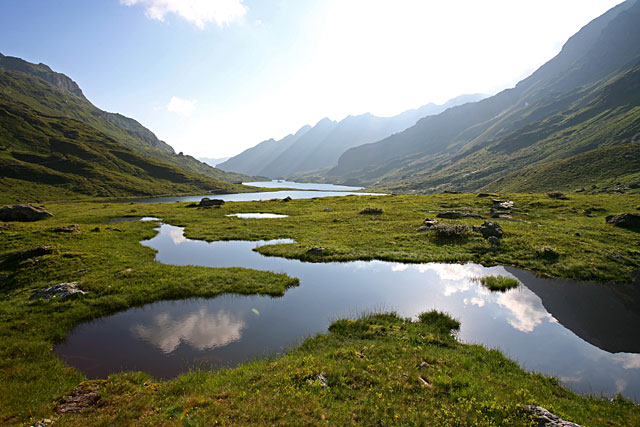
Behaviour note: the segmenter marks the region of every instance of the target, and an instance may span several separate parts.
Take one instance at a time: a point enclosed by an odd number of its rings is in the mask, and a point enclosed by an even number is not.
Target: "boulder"
[[[63,299],[72,296],[76,296],[85,294],[85,292],[78,288],[78,282],[72,282],[68,283],[62,283],[46,288],[36,291],[30,296],[30,300],[36,299],[40,299],[49,300],[53,298],[58,298]]]
[[[487,240],[492,245],[498,245],[500,240],[498,237],[494,236],[489,236]]]
[[[504,201],[497,199],[492,199],[492,202],[494,206],[494,208],[503,209],[509,209],[513,208],[515,202],[511,201]]]
[[[430,228],[436,225],[439,221],[435,219],[431,218],[425,218],[424,223],[423,221],[425,227]]]
[[[320,256],[324,254],[324,252],[328,249],[325,247],[313,247],[307,251],[307,254],[316,256]]]
[[[53,232],[58,233],[68,233],[79,232],[80,230],[78,224],[71,224],[73,225],[55,227],[46,229],[45,231]]]
[[[199,203],[200,208],[201,207],[208,207],[221,206],[225,203],[224,200],[218,199],[211,199],[207,197],[204,198],[203,197]]]
[[[552,413],[543,407],[535,405],[526,405],[523,409],[530,416],[537,426],[545,426],[568,427],[582,427],[581,425],[568,421],[562,419],[556,415]]]
[[[552,261],[556,260],[560,257],[559,256],[558,252],[553,248],[552,247],[544,246],[544,247],[537,249],[536,252],[537,256],[544,259]]]
[[[293,200],[290,196],[286,196],[288,197],[283,198],[282,201],[285,202],[289,202]]]
[[[450,219],[472,218],[478,218],[483,219],[480,215],[472,213],[463,212],[459,212],[447,211],[449,212],[444,212],[440,213],[436,216],[437,218]]]
[[[606,217],[606,223],[619,227],[628,228],[640,228],[640,215],[631,213],[622,213],[624,214],[612,215]]]
[[[30,204],[20,204],[22,205],[7,206],[0,208],[0,221],[18,221],[29,222],[41,220],[53,216],[52,214],[42,208],[34,206]]]
[[[561,200],[568,200],[568,198],[564,193],[560,192],[549,192],[545,194],[550,198]]]
[[[476,196],[481,198],[488,197],[496,197],[496,195],[495,194],[485,193],[480,193]]]
[[[494,237],[498,239],[501,239],[503,235],[503,231],[502,227],[498,224],[493,222],[485,221],[482,225],[478,227],[474,226],[472,231],[476,232],[481,233],[485,239],[489,239],[490,237]]]

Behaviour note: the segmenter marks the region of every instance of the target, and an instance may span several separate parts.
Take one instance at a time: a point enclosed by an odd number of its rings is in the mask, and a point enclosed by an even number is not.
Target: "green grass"
[[[506,292],[504,291],[518,287],[521,283],[516,279],[511,277],[503,276],[486,276],[477,278],[477,281],[492,291]]]
[[[210,240],[294,238],[297,243],[259,247],[260,253],[318,261],[335,261],[377,259],[413,262],[441,261],[516,265],[555,276],[617,281],[621,287],[630,281],[629,271],[640,269],[638,233],[604,224],[605,215],[636,210],[637,202],[632,196],[570,196],[569,200],[556,200],[543,195],[499,195],[515,202],[513,217],[521,222],[501,221],[505,235],[496,251],[476,232],[464,240],[442,241],[432,234],[416,232],[425,217],[453,208],[488,216],[491,201],[462,193],[430,196],[357,196],[301,200],[228,203],[217,209],[186,208],[187,203],[145,204],[90,202],[48,202],[44,205],[55,216],[36,223],[0,223],[0,390],[0,424],[13,425],[50,417],[58,399],[83,381],[82,375],[53,356],[52,346],[81,322],[159,300],[217,296],[226,293],[281,295],[288,287],[298,285],[297,279],[275,273],[235,268],[222,269],[165,265],[154,262],[154,251],[137,243],[155,235],[154,223],[130,222],[108,225],[101,224],[106,218],[154,216],[184,228],[187,237]],[[589,424],[602,424],[606,418],[620,425],[639,423],[638,406],[577,396],[549,378],[524,372],[497,351],[456,343],[449,332],[458,322],[433,312],[413,322],[389,314],[335,322],[329,334],[312,337],[282,358],[252,362],[234,369],[213,372],[195,371],[163,383],[138,373],[116,375],[99,384],[103,405],[84,414],[57,418],[58,425],[158,425],[169,424],[198,425],[216,418],[221,424],[272,423],[387,424],[524,423],[520,405],[538,403],[568,419]],[[88,294],[77,299],[47,302],[28,300],[34,289],[76,280]],[[291,215],[286,219],[246,220],[224,215],[239,212],[267,212]],[[20,258],[20,252],[43,245],[52,245],[54,252],[31,259]],[[45,229],[78,223],[81,232],[56,234]],[[537,255],[539,247],[554,247],[560,256],[552,261]],[[373,204],[384,209],[383,215],[359,215],[362,209]],[[322,246],[329,248],[321,258],[307,255],[308,248]],[[463,219],[452,223],[480,226],[482,219]],[[318,374],[326,376],[329,387],[322,387]],[[416,375],[422,376],[432,387],[423,385]],[[129,274],[115,274],[130,267]],[[89,231],[98,225],[100,232]]]

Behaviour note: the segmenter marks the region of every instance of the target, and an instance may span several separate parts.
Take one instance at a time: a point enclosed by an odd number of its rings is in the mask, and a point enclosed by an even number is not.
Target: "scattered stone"
[[[108,227],[105,229],[114,231],[119,232],[123,232],[123,230],[118,228],[114,228]]]
[[[330,212],[334,210],[331,208],[326,208],[322,211],[326,212]]]
[[[538,256],[544,259],[551,260],[556,260],[560,257],[559,256],[558,252],[553,248],[551,247],[545,246],[536,250],[537,256]]]
[[[283,198],[282,201],[285,202],[289,202],[293,200],[290,196],[286,196],[288,197]]]
[[[612,215],[606,217],[606,223],[619,227],[628,228],[640,228],[640,215],[631,213],[622,213],[624,214]]]
[[[584,187],[581,188],[574,191],[577,193],[581,193],[586,191]]]
[[[576,237],[580,237],[582,235],[578,232],[576,232],[575,235]]]
[[[501,239],[503,234],[503,228],[498,224],[493,222],[485,221],[482,225],[478,227],[474,226],[472,231],[476,232],[481,233],[486,240],[493,236],[498,239]]]
[[[461,194],[461,192],[452,190],[445,190],[444,189],[443,194]]]
[[[512,217],[512,215],[505,213],[500,212],[496,212],[491,215],[491,218],[500,219],[511,219]]]
[[[311,378],[307,379],[307,383],[310,385],[315,385],[313,384],[317,381],[321,387],[325,388],[328,386],[326,377],[322,373],[317,375],[313,379]]]
[[[58,298],[63,299],[72,296],[76,296],[83,295],[86,293],[78,288],[78,282],[70,282],[68,283],[62,283],[46,288],[36,291],[30,296],[29,300],[40,299],[49,300],[53,298]]]
[[[225,203],[224,200],[218,199],[211,199],[207,197],[204,198],[203,197],[199,203],[200,208],[201,207],[208,207],[221,206]]]
[[[524,407],[525,412],[537,423],[537,426],[542,427],[548,426],[557,427],[584,427],[580,425],[572,422],[566,421],[560,418],[541,406],[533,405],[528,405]]]
[[[91,232],[99,232],[101,231],[100,227],[96,227],[92,229]]]
[[[484,219],[480,215],[472,213],[463,212],[459,212],[447,211],[449,212],[444,212],[437,214],[436,218],[451,219],[471,218],[475,218]]]
[[[480,193],[476,196],[481,198],[488,197],[495,197],[498,195],[487,193]]]
[[[45,419],[38,421],[31,426],[32,427],[44,427],[48,426],[52,424],[52,420],[47,418],[48,419]]]
[[[498,237],[494,236],[489,236],[488,239],[487,239],[490,244],[494,246],[498,245],[500,241]]]
[[[492,202],[494,206],[494,208],[503,209],[509,209],[513,208],[515,202],[511,201],[504,201],[497,199],[492,199]]]
[[[418,376],[418,378],[420,382],[421,385],[426,387],[430,388],[434,387],[422,376]]]
[[[430,218],[425,218],[425,220],[423,222],[425,226],[429,228],[434,226],[439,223],[438,222],[436,219]]]
[[[628,184],[628,188],[631,189],[636,189],[640,188],[640,181],[636,181],[638,182],[632,182]]]
[[[313,247],[307,251],[307,254],[317,256],[322,256],[327,249],[326,247]]]
[[[360,211],[360,214],[371,214],[376,215],[384,213],[382,208],[372,207],[366,207]]]
[[[560,192],[549,192],[545,194],[550,198],[561,200],[568,200],[568,198],[564,193]]]
[[[71,224],[73,225],[55,227],[49,228],[44,231],[47,231],[57,233],[68,233],[79,232],[80,230],[78,224]]]
[[[417,232],[421,232],[430,231],[428,230],[432,227],[425,225],[422,226],[417,229]]]
[[[91,270],[88,268],[84,268],[79,270],[75,273],[83,274],[88,272]]]
[[[135,270],[131,268],[126,268],[126,269],[119,271],[115,273],[116,276],[125,275],[127,275],[133,272]]]
[[[16,221],[29,222],[41,220],[53,216],[52,214],[42,208],[34,206],[30,204],[19,204],[21,205],[7,206],[0,208],[0,221]]]
[[[79,385],[68,395],[62,398],[58,406],[56,407],[55,412],[59,414],[72,413],[79,413],[88,408],[94,407],[98,405],[100,400],[100,397],[98,393],[100,384],[104,383],[104,380],[100,381],[90,381]]]

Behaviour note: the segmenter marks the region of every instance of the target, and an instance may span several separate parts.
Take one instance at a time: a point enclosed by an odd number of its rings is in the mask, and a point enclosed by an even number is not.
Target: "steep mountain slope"
[[[106,112],[97,108],[86,99],[77,84],[67,76],[53,71],[47,65],[30,63],[21,59],[0,54],[0,70],[22,73],[46,82],[58,89],[60,93],[56,96],[45,96],[35,85],[10,85],[5,79],[0,86],[3,94],[32,108],[47,115],[72,118],[88,125],[110,137],[139,154],[214,178],[233,182],[242,180],[246,177],[235,174],[230,174],[211,167],[190,156],[175,153],[172,147],[160,140],[149,130],[136,121],[120,114]]]
[[[224,192],[235,191],[243,187],[193,172],[141,155],[125,146],[118,140],[80,120],[47,113],[52,107],[37,109],[43,105],[62,105],[69,101],[69,92],[61,90],[47,81],[22,72],[10,71],[0,68],[0,157],[0,201],[5,202],[24,201],[85,196],[138,196],[199,192]],[[29,98],[25,93],[34,95]]]
[[[383,118],[368,114],[350,116],[339,122],[325,118],[312,127],[306,125],[294,134],[277,141],[272,139],[263,142],[249,149],[218,166],[223,170],[249,174],[268,176],[274,178],[285,177],[305,171],[311,171],[334,166],[342,153],[351,147],[378,140],[415,124],[420,118],[441,112],[452,106],[477,101],[486,96],[476,94],[474,95],[463,95],[453,99],[442,105],[428,104],[417,109],[404,112],[396,116]]]
[[[403,132],[380,141],[351,149],[342,155],[337,166],[329,172],[334,180],[375,184],[384,188],[408,191],[431,192],[445,189],[474,190],[523,167],[570,157],[590,150],[633,141],[638,131],[638,92],[637,87],[638,71],[635,65],[640,63],[640,3],[630,0],[614,8],[590,23],[568,41],[559,54],[514,88],[482,101],[453,108],[435,116],[427,117]]]

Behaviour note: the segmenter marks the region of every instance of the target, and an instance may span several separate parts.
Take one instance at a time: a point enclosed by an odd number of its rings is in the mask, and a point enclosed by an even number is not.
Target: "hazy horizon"
[[[9,0],[0,7],[0,53],[44,63],[76,80],[89,100],[100,108],[135,118],[178,151],[198,157],[222,158],[235,155],[267,138],[279,139],[307,124],[313,125],[326,116],[334,120],[368,112],[380,116],[390,116],[431,102],[439,104],[462,94],[479,93],[493,94],[512,86],[558,53],[565,41],[587,23],[622,1],[618,0],[513,2],[505,1],[444,3],[417,1],[273,2],[267,5],[251,0],[111,0],[100,2],[70,0],[62,4],[32,0]]]

